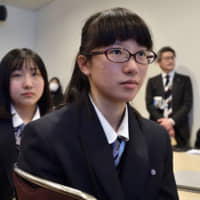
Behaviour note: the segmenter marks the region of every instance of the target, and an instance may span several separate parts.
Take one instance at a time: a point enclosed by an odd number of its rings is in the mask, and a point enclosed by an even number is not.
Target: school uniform
[[[12,173],[13,165],[17,158],[17,152],[16,148],[15,141],[14,131],[12,127],[12,120],[10,119],[11,120],[0,119],[0,199],[5,200],[11,200],[13,195],[14,188],[12,178]]]
[[[0,199],[3,200],[12,200],[12,198],[14,194],[14,186],[12,176],[13,166],[14,164],[17,160],[19,147],[21,138],[19,132],[23,130],[16,131],[17,127],[18,127],[25,124],[16,111],[13,105],[11,105],[11,110],[12,118],[8,119],[0,119]],[[32,120],[36,120],[36,119],[40,118],[40,114],[39,109],[38,107],[37,110]]]
[[[164,128],[154,122],[142,118],[138,116],[131,106],[127,103],[128,121],[128,139],[126,142],[125,149],[118,167],[115,167],[112,152],[112,147],[105,132],[94,106],[88,98],[79,104],[71,104],[49,114],[37,121],[29,123],[25,128],[20,152],[18,166],[28,172],[43,178],[65,185],[76,188],[93,195],[100,200],[131,200],[135,199],[142,200],[165,200],[173,200],[178,199],[176,187],[172,167],[172,155],[169,137]]]

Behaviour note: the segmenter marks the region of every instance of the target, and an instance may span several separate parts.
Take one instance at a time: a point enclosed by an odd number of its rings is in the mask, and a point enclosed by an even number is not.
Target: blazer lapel
[[[112,150],[111,145],[108,144],[105,134],[103,130],[96,114],[91,104],[90,107],[92,117],[88,117],[88,111],[83,112],[81,117],[83,120],[82,128],[80,137],[85,146],[85,150],[88,157],[87,159],[89,163],[88,163],[91,169],[91,176],[93,177],[94,185],[98,191],[96,191],[98,194],[98,198],[102,199],[106,199],[113,200],[123,200],[124,198],[117,171],[115,168],[113,159],[112,154]]]
[[[174,96],[178,94],[179,94],[179,85],[181,84],[180,81],[180,77],[175,73],[172,87],[172,96]]]
[[[160,95],[161,93],[163,97],[164,95],[164,87],[162,77],[162,75],[160,74],[157,79],[157,83],[156,84],[157,86],[156,87],[158,88]]]
[[[127,144],[126,149],[123,156],[121,166],[122,164],[121,183],[123,188],[124,194],[127,197],[124,199],[136,199],[140,197],[142,192],[144,191],[145,183],[147,182],[146,180],[148,176],[149,170],[149,163],[148,150],[146,142],[145,137],[140,126],[138,119],[136,119],[136,115],[134,111],[129,107],[129,141]]]

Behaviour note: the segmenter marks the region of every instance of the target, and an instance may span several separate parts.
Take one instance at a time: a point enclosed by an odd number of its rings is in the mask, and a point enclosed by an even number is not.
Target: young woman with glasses
[[[147,199],[152,200],[167,199],[178,200],[172,167],[172,155],[169,136],[164,128],[149,120],[142,118],[128,102],[133,100],[142,85],[148,66],[155,60],[156,55],[152,50],[152,40],[148,27],[139,16],[124,8],[114,8],[94,14],[87,20],[82,30],[81,46],[77,56],[72,76],[66,92],[66,106],[36,122],[26,127],[19,162],[19,167],[38,176],[69,186],[76,188],[93,195],[100,200],[120,200]]]

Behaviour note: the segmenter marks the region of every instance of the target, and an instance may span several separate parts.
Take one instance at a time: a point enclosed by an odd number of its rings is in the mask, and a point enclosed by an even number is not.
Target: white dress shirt
[[[163,86],[165,86],[166,80],[166,75],[169,75],[169,83],[171,87],[173,83],[174,74],[175,76],[175,71],[173,70],[168,73],[162,72],[162,74]]]
[[[126,104],[125,111],[122,122],[121,123],[117,132],[114,130],[110,124],[106,119],[101,112],[97,107],[92,99],[92,98],[89,94],[89,97],[98,117],[98,118],[105,133],[105,135],[109,144],[112,144],[116,140],[118,136],[121,136],[126,141],[130,140],[129,139],[128,119],[128,111],[127,106]]]
[[[17,112],[13,104],[11,104],[11,108],[12,120],[12,124],[14,129],[15,129],[20,126],[22,125],[26,125],[23,120]],[[35,113],[31,121],[33,121],[40,118],[40,111],[38,105]],[[20,137],[21,132],[20,134],[15,132],[16,144],[19,145],[20,145],[21,139],[21,135]]]

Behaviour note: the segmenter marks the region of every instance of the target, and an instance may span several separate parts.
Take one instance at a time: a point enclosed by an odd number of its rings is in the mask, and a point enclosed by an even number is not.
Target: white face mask
[[[53,82],[52,83],[51,82],[49,86],[50,90],[50,91],[55,92],[58,90],[59,86],[57,83]]]

